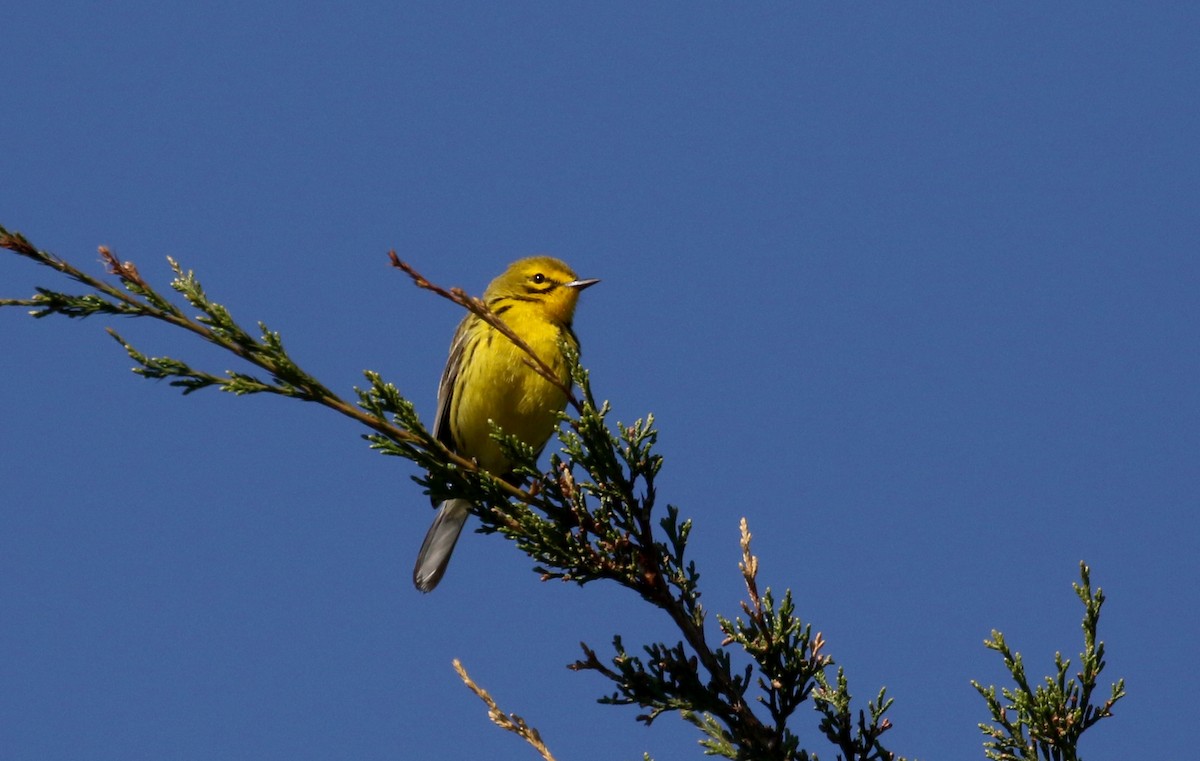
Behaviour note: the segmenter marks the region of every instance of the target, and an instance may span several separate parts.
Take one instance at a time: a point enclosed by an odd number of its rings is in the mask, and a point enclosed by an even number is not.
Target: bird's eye
[[[531,279],[533,283],[538,284],[544,283],[546,281],[546,277],[541,273],[537,273],[533,275]]]

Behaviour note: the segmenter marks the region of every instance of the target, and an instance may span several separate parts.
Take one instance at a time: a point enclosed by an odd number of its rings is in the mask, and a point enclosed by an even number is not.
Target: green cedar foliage
[[[797,615],[790,589],[779,596],[758,584],[758,560],[751,552],[749,527],[742,521],[740,571],[747,591],[738,617],[715,616],[723,640],[714,646],[706,632],[707,612],[700,602],[699,572],[686,553],[691,524],[674,505],[657,510],[655,479],[664,461],[653,451],[657,436],[652,415],[628,425],[610,424],[608,403],[596,403],[587,373],[567,346],[573,382],[559,437],[561,445],[544,474],[537,469],[537,453],[498,429],[493,432],[531,488],[496,479],[435,441],[400,391],[370,370],[353,403],[344,400],[298,366],[288,354],[279,335],[260,323],[254,333],[241,328],[226,308],[210,299],[193,272],[168,259],[175,276],[170,285],[194,315],[144,281],[134,265],[100,248],[109,279],[91,276],[0,226],[0,247],[55,271],[84,288],[78,295],[41,287],[28,299],[0,299],[0,307],[25,307],[34,317],[107,315],[153,319],[176,326],[234,354],[250,367],[245,371],[208,372],[173,357],[145,355],[113,330],[108,331],[135,362],[134,373],[180,388],[185,395],[210,387],[240,396],[269,393],[317,403],[362,423],[371,448],[413,461],[424,474],[414,479],[437,501],[451,494],[471,500],[484,532],[501,534],[529,557],[540,576],[584,585],[604,580],[626,588],[667,615],[679,630],[679,640],[630,646],[615,636],[605,656],[586,643],[572,669],[598,674],[610,684],[600,703],[639,706],[638,720],[648,725],[670,712],[698,728],[704,753],[731,759],[818,761],[818,754],[806,747],[823,738],[844,761],[893,761],[900,758],[881,743],[891,724],[885,715],[892,703],[883,688],[863,707],[855,709],[845,673],[827,652],[825,640]],[[1103,705],[1092,704],[1092,694],[1104,665],[1104,644],[1095,639],[1103,593],[1092,590],[1087,566],[1082,566],[1082,583],[1074,586],[1085,607],[1082,671],[1068,679],[1069,662],[1056,655],[1056,675],[1034,688],[1027,679],[1022,660],[996,631],[984,645],[1001,653],[1016,686],[1001,691],[972,682],[986,701],[992,723],[983,725],[986,757],[999,761],[1074,761],[1082,733],[1111,714],[1112,707],[1125,693],[1119,680]],[[417,284],[475,313],[529,351],[479,299],[432,284],[392,253],[391,262]],[[796,711],[807,702],[816,712],[806,731],[797,727]],[[529,352],[531,366],[558,384],[549,369]],[[536,737],[518,718],[505,728]]]

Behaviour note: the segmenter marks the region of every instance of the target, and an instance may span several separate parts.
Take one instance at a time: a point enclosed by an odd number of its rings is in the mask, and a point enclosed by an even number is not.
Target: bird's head
[[[510,265],[504,273],[491,282],[484,295],[484,300],[490,304],[499,298],[540,305],[549,319],[559,324],[569,326],[572,320],[579,292],[600,281],[596,279],[580,279],[567,264],[556,258],[545,256],[537,256],[519,260]]]

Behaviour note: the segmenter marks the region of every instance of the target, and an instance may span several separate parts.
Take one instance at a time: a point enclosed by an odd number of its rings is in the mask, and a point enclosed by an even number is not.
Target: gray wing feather
[[[449,356],[438,385],[437,410],[432,435],[449,448],[456,451],[456,444],[453,440],[453,436],[449,419],[453,404],[453,393],[463,362],[470,325],[477,319],[474,315],[468,315],[458,326],[450,347]]]

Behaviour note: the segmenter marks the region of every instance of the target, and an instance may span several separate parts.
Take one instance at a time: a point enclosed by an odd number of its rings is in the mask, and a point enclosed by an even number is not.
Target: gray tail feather
[[[470,513],[470,502],[459,499],[451,499],[442,503],[419,551],[413,573],[414,584],[419,591],[427,593],[433,590],[440,581],[445,571],[459,536]]]

